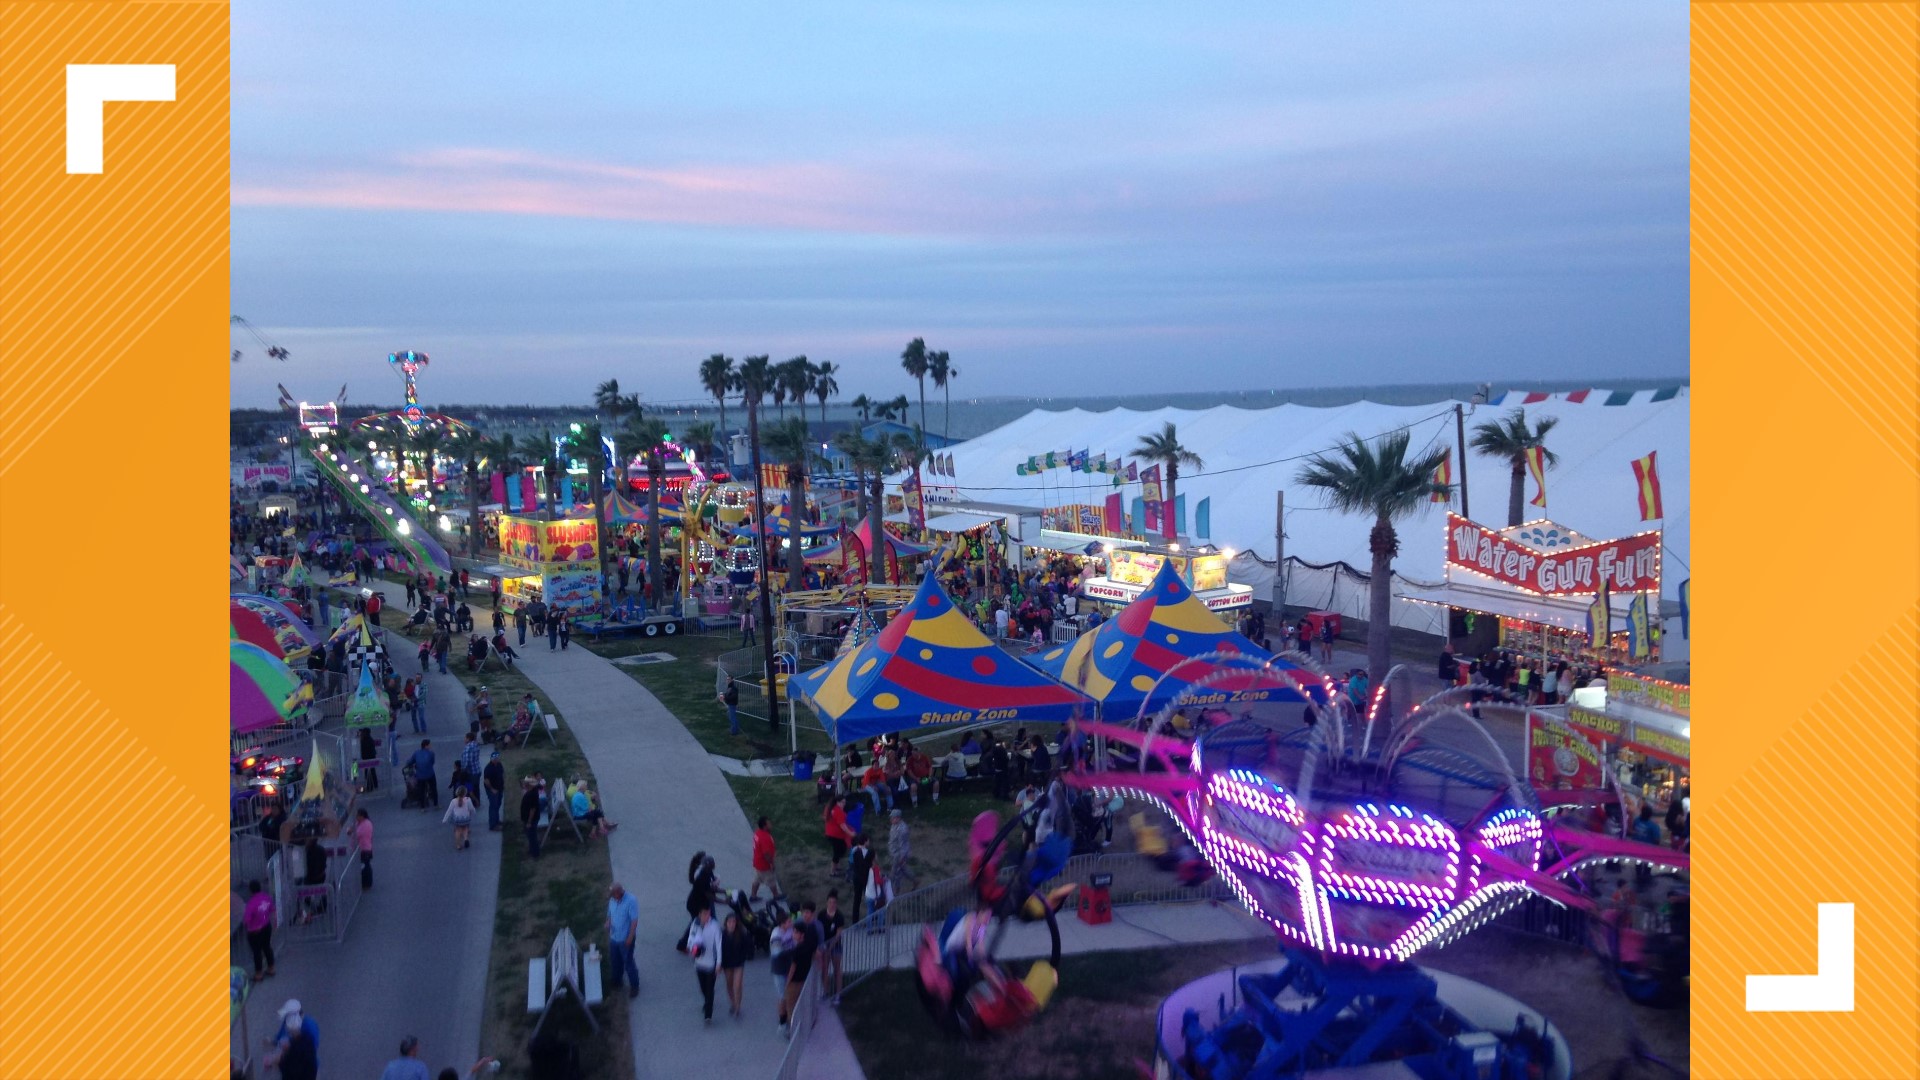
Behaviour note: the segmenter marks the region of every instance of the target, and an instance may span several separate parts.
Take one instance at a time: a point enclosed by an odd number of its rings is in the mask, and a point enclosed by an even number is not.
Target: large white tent
[[[1285,491],[1289,602],[1365,615],[1364,587],[1352,571],[1367,572],[1369,521],[1328,509],[1323,496],[1294,482],[1303,460],[1336,445],[1347,432],[1370,438],[1398,428],[1410,430],[1414,449],[1456,445],[1453,401],[1401,406],[1362,401],[1338,407],[1283,406],[1256,410],[1236,408],[1036,412],[950,449],[957,500],[1042,507],[1101,502],[1114,490],[1111,477],[1057,469],[1021,476],[1016,467],[1036,454],[1085,450],[1128,459],[1141,439],[1170,423],[1205,463],[1199,470],[1184,470],[1177,487],[1186,508],[1184,531],[1190,539],[1233,549],[1232,578],[1268,598],[1274,582],[1276,491]],[[1523,406],[1530,423],[1546,416],[1559,420],[1546,443],[1560,461],[1547,475],[1547,508],[1527,507],[1526,518],[1549,518],[1593,539],[1609,539],[1664,526],[1664,595],[1675,598],[1690,561],[1690,428],[1688,391],[1684,388],[1655,402],[1655,391],[1545,396],[1510,393],[1495,402],[1468,406],[1467,429]],[[1436,504],[1401,522],[1396,592],[1443,582],[1445,506]],[[1470,451],[1467,472],[1472,518],[1495,528],[1506,526],[1511,465]],[[1656,450],[1666,518],[1661,522],[1642,522],[1632,461]],[[1396,600],[1395,623],[1439,632],[1439,608]],[[1196,535],[1197,510],[1208,499],[1208,535]],[[1141,489],[1135,482],[1118,488],[1128,509]]]

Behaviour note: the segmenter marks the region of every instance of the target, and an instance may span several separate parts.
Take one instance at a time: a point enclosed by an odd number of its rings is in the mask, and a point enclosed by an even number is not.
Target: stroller
[[[426,807],[426,796],[414,765],[410,761],[402,767],[402,776],[405,782],[405,794],[401,803],[401,809],[422,808]]]
[[[735,914],[748,933],[755,949],[762,953],[770,953],[770,938],[773,931],[779,924],[783,916],[791,911],[784,896],[770,896],[756,907],[745,890],[735,890],[723,900]]]

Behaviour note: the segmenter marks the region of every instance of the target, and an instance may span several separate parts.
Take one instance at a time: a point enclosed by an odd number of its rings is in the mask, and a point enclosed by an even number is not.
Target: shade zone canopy
[[[1091,704],[1085,696],[1033,670],[1000,649],[959,610],[931,576],[922,582],[914,597],[875,637],[838,659],[791,682],[794,694],[812,706],[837,744],[856,742],[892,732],[995,721],[1062,722],[1090,713]]]
[[[304,713],[313,696],[311,686],[300,681],[283,662],[264,649],[245,641],[230,641],[230,717],[232,730],[237,733],[245,733],[291,722]]]
[[[1320,685],[1320,677],[1283,661],[1274,664],[1267,675],[1258,674],[1255,666],[1267,664],[1272,655],[1229,627],[1197,598],[1169,563],[1163,565],[1148,588],[1113,618],[1069,644],[1051,647],[1029,661],[1042,672],[1082,691],[1100,703],[1103,715],[1111,721],[1133,716],[1147,706],[1163,707],[1203,678],[1208,693],[1223,696],[1221,703],[1307,700],[1303,687]],[[1208,662],[1195,660],[1213,654],[1245,658],[1248,672],[1243,684],[1220,667],[1235,662],[1229,659]],[[1275,683],[1296,682],[1292,689]]]

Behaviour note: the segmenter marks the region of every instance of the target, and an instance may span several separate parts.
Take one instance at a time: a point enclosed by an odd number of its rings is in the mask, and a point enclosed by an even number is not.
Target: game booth
[[[1498,647],[1532,657],[1617,666],[1659,658],[1662,534],[1659,528],[1613,540],[1595,540],[1545,518],[1496,530],[1449,512],[1446,521],[1445,583],[1437,587],[1409,587],[1399,594],[1407,600],[1447,608],[1450,639],[1458,656],[1477,656]],[[1597,646],[1590,630],[1604,583],[1607,599],[1608,625]]]
[[[552,611],[586,612],[597,608],[603,599],[598,557],[599,523],[589,517],[550,520],[503,514],[499,523],[501,567],[515,573],[514,577],[500,576],[503,606],[510,612],[542,599]]]
[[[1083,578],[1079,595],[1096,602],[1116,607],[1127,605],[1147,591],[1164,566],[1169,567],[1205,609],[1220,613],[1239,611],[1252,606],[1253,594],[1251,586],[1229,583],[1227,566],[1231,555],[1207,547],[1184,551],[1177,545],[1157,547],[1143,546],[1126,547],[1111,546],[1104,553],[1105,573]]]

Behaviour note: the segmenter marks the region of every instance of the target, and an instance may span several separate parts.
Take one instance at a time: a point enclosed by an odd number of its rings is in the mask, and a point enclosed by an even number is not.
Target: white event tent
[[[1361,401],[1333,408],[1290,405],[1253,410],[1224,406],[1201,410],[1037,411],[950,449],[953,476],[941,479],[943,502],[1045,507],[1101,503],[1117,489],[1130,512],[1141,485],[1112,486],[1113,477],[1058,468],[1023,476],[1016,469],[1034,455],[1082,451],[1146,463],[1131,454],[1142,438],[1173,422],[1181,442],[1202,457],[1203,468],[1183,471],[1177,489],[1185,506],[1184,539],[1232,550],[1231,577],[1268,599],[1274,585],[1276,491],[1285,491],[1288,602],[1364,617],[1370,521],[1328,509],[1321,494],[1294,481],[1304,459],[1336,445],[1349,432],[1370,438],[1403,426],[1411,432],[1413,450],[1456,445],[1453,401],[1403,406]],[[1523,406],[1530,423],[1547,416],[1559,419],[1546,444],[1560,460],[1547,474],[1547,508],[1527,507],[1526,519],[1548,518],[1591,539],[1610,539],[1664,527],[1663,595],[1672,600],[1690,573],[1690,427],[1688,390],[1654,401],[1655,392],[1556,394],[1521,405],[1532,396],[1517,391],[1467,408],[1466,429]],[[1398,523],[1402,550],[1395,562],[1396,596],[1444,583],[1446,505],[1434,504]],[[1467,474],[1472,519],[1496,529],[1506,527],[1511,465],[1469,450]],[[1656,450],[1666,519],[1642,521],[1632,461]],[[1396,598],[1394,624],[1444,633],[1444,609]],[[1208,530],[1197,532],[1200,500],[1208,500]]]

